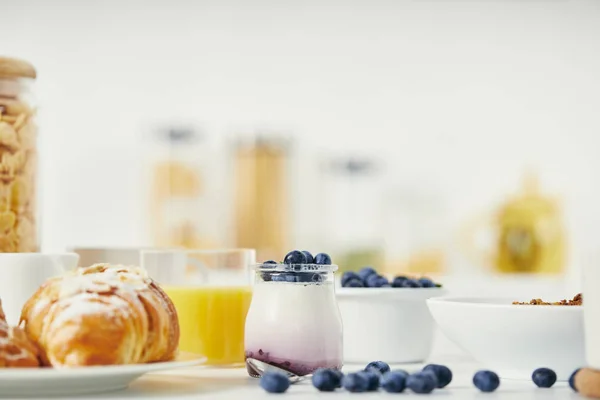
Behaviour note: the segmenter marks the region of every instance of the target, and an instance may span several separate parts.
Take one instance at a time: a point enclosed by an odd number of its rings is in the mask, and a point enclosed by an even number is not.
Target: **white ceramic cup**
[[[600,251],[591,253],[583,261],[583,305],[584,323],[585,345],[585,350],[587,366],[594,369],[600,369],[600,267]]]
[[[47,279],[60,275],[67,271],[73,270],[78,267],[79,256],[74,253],[59,253],[55,254],[33,253],[0,253],[0,298],[9,324],[14,325],[18,324],[23,305]]]

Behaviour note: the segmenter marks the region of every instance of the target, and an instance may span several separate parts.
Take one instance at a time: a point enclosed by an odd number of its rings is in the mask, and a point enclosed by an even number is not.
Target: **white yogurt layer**
[[[333,283],[328,282],[319,284],[276,282],[261,282],[254,285],[251,305],[246,319],[245,338],[246,351],[257,352],[261,350],[274,358],[309,364],[324,362],[330,364],[337,361],[340,366],[343,358],[342,322],[336,301]]]

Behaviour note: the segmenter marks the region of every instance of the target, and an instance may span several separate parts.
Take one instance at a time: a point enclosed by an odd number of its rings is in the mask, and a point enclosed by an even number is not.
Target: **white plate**
[[[487,368],[494,370],[501,378],[530,380],[532,372],[537,368],[544,367],[553,369],[560,380],[567,380],[575,369],[585,366],[583,322],[583,306],[572,306],[512,305],[513,298],[493,298],[439,297],[426,300],[433,317],[441,330],[447,337]]]
[[[107,392],[125,389],[132,381],[147,373],[152,372],[200,365],[206,361],[206,357],[185,354],[180,356],[175,361],[155,363],[111,366],[102,366],[54,369],[50,368],[8,368],[0,369],[0,397],[7,397],[68,396]]]

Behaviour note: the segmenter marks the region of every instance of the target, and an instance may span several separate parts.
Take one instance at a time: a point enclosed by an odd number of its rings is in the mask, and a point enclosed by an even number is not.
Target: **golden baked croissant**
[[[17,327],[9,327],[0,300],[0,368],[7,367],[39,367],[40,363],[39,356],[40,352],[38,348],[27,336],[23,330]]]
[[[98,264],[85,268],[81,268],[67,275],[49,280],[26,302],[21,315],[21,324],[27,333],[42,349],[43,363],[58,367],[144,363],[170,360],[175,356],[179,339],[179,325],[176,311],[172,302],[157,284],[149,278],[143,269],[119,265]]]

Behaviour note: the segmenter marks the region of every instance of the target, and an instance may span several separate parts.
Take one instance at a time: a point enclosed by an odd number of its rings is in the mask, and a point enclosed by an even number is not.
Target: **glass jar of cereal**
[[[37,127],[34,120],[35,110],[29,89],[36,77],[36,72],[33,66],[25,61],[0,56],[0,253],[35,252],[39,250],[36,197],[37,193]]]

